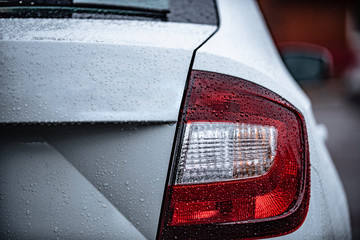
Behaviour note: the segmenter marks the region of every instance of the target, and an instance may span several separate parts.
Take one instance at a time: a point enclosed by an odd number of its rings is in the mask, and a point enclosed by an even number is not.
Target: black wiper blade
[[[170,11],[166,9],[145,8],[141,7],[123,6],[119,5],[91,3],[81,2],[83,3],[74,3],[73,0],[0,0],[0,7],[11,7],[32,6],[34,7],[38,6],[61,7],[66,7],[87,8],[106,9],[117,10],[132,11],[148,13],[157,14],[161,15],[163,18]]]
[[[68,6],[73,4],[73,1],[71,0],[0,0],[0,6]]]

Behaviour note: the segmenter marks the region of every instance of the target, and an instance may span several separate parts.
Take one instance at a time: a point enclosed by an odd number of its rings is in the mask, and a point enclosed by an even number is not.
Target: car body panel
[[[10,161],[15,164],[1,166],[1,170],[10,174],[3,175],[0,193],[6,204],[2,205],[4,213],[0,222],[1,238],[20,236],[28,238],[93,238],[139,239],[143,237],[153,240],[156,235],[164,189],[178,116],[187,76],[194,50],[216,30],[216,26],[194,24],[117,20],[53,19],[1,19],[0,57],[1,61],[0,122],[8,125],[2,125],[0,151],[2,165]],[[20,182],[34,180],[43,183],[51,172],[76,174],[81,181],[69,177],[66,183],[73,189],[68,194],[70,205],[66,203],[55,210],[47,207],[62,194],[54,194],[65,183],[54,180],[50,189],[38,183],[37,191],[43,193],[38,196],[28,196],[11,177],[17,175]],[[15,173],[27,167],[30,162],[23,163],[25,155],[11,155],[29,142],[37,142],[48,152],[45,157],[40,154],[31,154],[31,148],[24,147],[35,167],[47,161],[50,169],[42,168],[23,177]],[[87,212],[95,218],[99,224],[86,224]],[[22,199],[16,207],[8,207],[16,196]],[[28,208],[34,217],[27,217],[26,210],[18,212],[17,207],[23,209]],[[52,222],[41,227],[41,216]],[[24,211],[26,220],[16,223],[16,218],[22,218]],[[12,141],[14,147],[8,150],[7,141]],[[26,207],[26,198],[32,201],[32,206]],[[12,127],[13,123],[22,123],[21,127]],[[6,196],[11,189],[14,195]],[[51,126],[39,126],[49,122]],[[100,209],[88,209],[94,205]],[[100,207],[105,201],[107,208]],[[55,165],[60,160],[64,165]],[[88,199],[84,197],[86,191],[89,195]],[[109,215],[108,210],[117,212]],[[19,138],[11,140],[14,134]],[[47,234],[39,236],[40,231]],[[63,202],[62,195],[58,201]],[[119,124],[108,124],[115,121]],[[55,224],[58,231],[54,232]],[[87,206],[87,211],[82,209]]]
[[[265,87],[276,93],[291,103],[303,114],[307,126],[311,168],[311,194],[309,211],[304,223],[298,230],[291,234],[279,237],[283,239],[316,239],[320,238],[327,239],[351,239],[350,220],[346,196],[338,175],[326,148],[313,115],[310,101],[291,76],[285,67],[275,47],[260,11],[255,1],[249,0],[240,1],[232,0],[217,0],[220,19],[220,26],[218,31],[197,51],[192,69],[222,73],[245,79]]]
[[[0,43],[1,82],[0,99],[1,112],[0,123],[24,122],[82,122],[131,121],[176,121],[177,119],[187,75],[194,50],[216,30],[216,26],[195,24],[118,20],[54,19],[0,19],[1,38]]]
[[[1,132],[0,143],[0,216],[0,239],[18,237],[29,239],[54,239],[58,237],[68,239],[155,239],[164,189],[175,130],[175,124],[149,124],[131,124],[122,124],[47,126],[26,126],[19,129],[15,127],[7,132]]]
[[[2,144],[1,151],[0,173],[1,177],[0,188],[2,192],[0,210],[1,215],[0,228],[4,232],[0,232],[0,239],[7,239],[57,239],[62,238],[71,239],[146,239],[130,221],[119,211],[79,172],[60,154],[44,140],[39,138],[34,142],[24,142],[20,140],[10,143]]]

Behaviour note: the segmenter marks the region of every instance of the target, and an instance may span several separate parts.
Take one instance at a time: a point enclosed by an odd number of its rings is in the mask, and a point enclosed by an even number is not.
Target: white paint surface
[[[114,20],[52,19],[1,19],[0,62],[0,122],[75,122],[118,121],[176,121],[193,51],[197,47],[215,30],[216,26],[155,22]]]

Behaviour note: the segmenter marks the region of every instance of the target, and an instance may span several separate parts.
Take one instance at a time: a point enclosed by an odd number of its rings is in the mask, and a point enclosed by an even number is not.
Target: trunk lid
[[[176,121],[187,75],[193,51],[215,31],[215,26],[179,23],[115,20],[53,19],[0,19],[1,34],[0,49],[1,75],[0,80],[2,87],[0,91],[1,116],[0,123],[58,122],[161,121]]]
[[[216,26],[193,24],[119,20],[43,19],[0,19],[0,58],[0,121],[3,125],[0,130],[0,195],[3,202],[0,206],[1,215],[0,232],[6,237],[22,237],[30,239],[70,238],[81,239],[139,239],[143,237],[154,240],[156,235],[164,189],[177,121],[189,68],[194,50],[216,30]],[[24,126],[10,126],[14,123],[24,123]],[[45,126],[34,123],[52,123]],[[75,125],[63,123],[80,123]]]

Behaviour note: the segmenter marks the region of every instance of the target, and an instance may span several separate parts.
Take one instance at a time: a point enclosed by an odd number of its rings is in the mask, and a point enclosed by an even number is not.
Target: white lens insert
[[[192,122],[185,125],[185,131],[177,173],[176,184],[197,183],[212,182],[261,176],[267,173],[273,164],[276,155],[277,141],[277,129],[273,126],[267,126],[241,123],[197,122]]]

